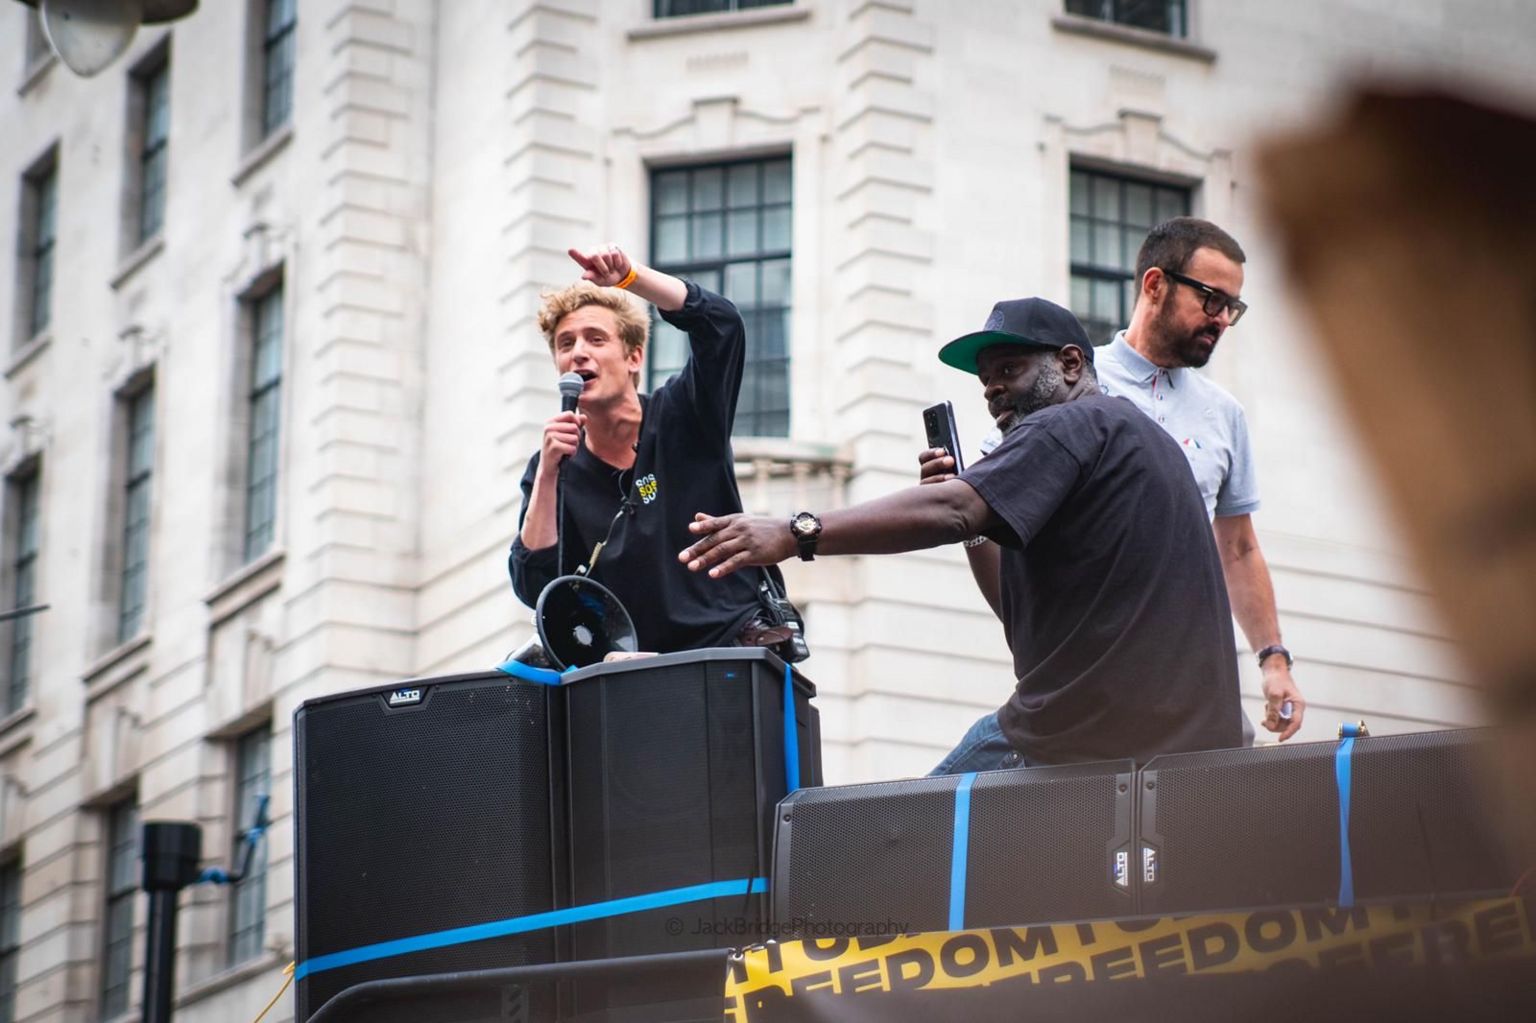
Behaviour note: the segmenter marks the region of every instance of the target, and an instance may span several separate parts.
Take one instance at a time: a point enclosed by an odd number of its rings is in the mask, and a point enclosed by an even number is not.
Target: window
[[[261,47],[262,93],[260,138],[266,138],[288,123],[291,116],[295,54],[296,0],[265,0]]]
[[[156,236],[161,230],[164,215],[169,117],[169,62],[162,58],[150,69],[134,76],[141,132],[138,166],[137,213],[134,235],[135,244],[140,244]]]
[[[36,565],[39,547],[39,514],[40,468],[35,463],[29,470],[10,479],[7,487],[10,593],[12,608],[22,608],[33,604],[36,596]],[[7,676],[4,698],[4,712],[8,714],[20,709],[26,702],[29,690],[33,621],[32,616],[23,616],[2,624],[8,631],[6,664]]]
[[[787,436],[789,429],[789,330],[791,262],[791,160],[785,157],[656,170],[652,176],[652,264],[660,269],[696,280],[701,286],[724,295],[740,308],[747,330],[746,364],[733,432],[740,435]],[[653,389],[687,363],[687,335],[658,320],[652,333],[649,379]]]
[[[0,866],[0,1023],[13,1023],[15,1016],[14,1008],[17,985],[17,962],[19,954],[19,930],[21,906],[21,869],[19,860],[13,859]]]
[[[20,240],[20,284],[18,291],[21,301],[20,343],[26,343],[46,330],[51,321],[51,297],[54,272],[54,250],[56,237],[57,199],[57,162],[55,152],[51,152],[24,176],[22,195],[22,236]]]
[[[154,443],[154,389],[150,384],[123,398],[127,437],[124,468],[122,559],[117,642],[126,642],[139,632],[144,616],[147,584],[150,506]]]
[[[264,840],[258,843],[246,876],[232,886],[229,925],[229,962],[233,964],[257,957],[263,950],[266,893],[265,886],[266,844]],[[236,771],[234,809],[235,843],[231,862],[237,871],[243,862],[244,850],[240,835],[254,822],[259,796],[270,794],[270,725],[265,725],[238,738],[235,750]]]
[[[1066,0],[1065,10],[1069,13],[1126,26],[1154,31],[1178,38],[1187,36],[1186,0]]]
[[[1073,168],[1070,179],[1071,307],[1095,344],[1105,344],[1128,323],[1138,287],[1134,272],[1136,255],[1150,228],[1174,217],[1188,215],[1190,208],[1190,189],[1094,171]]]
[[[139,840],[138,811],[133,798],[113,805],[107,810],[107,859],[103,925],[104,939],[100,1018],[109,1019],[126,1013],[130,1006],[130,997],[135,899],[139,884],[138,870]]]
[[[272,543],[275,529],[283,346],[283,287],[279,284],[249,302],[249,319],[252,339],[250,385],[247,399],[249,420],[246,473],[244,558],[248,562],[263,553]]]
[[[705,13],[735,11],[762,7],[788,5],[792,0],[654,0],[654,16],[659,19]]]

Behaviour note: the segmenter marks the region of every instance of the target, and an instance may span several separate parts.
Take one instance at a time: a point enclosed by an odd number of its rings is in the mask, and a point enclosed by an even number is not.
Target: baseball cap
[[[1058,350],[1068,345],[1077,345],[1091,364],[1094,358],[1094,347],[1075,315],[1064,308],[1041,297],[999,301],[994,306],[982,330],[957,338],[942,347],[938,356],[945,364],[972,374],[977,373],[977,356],[983,349],[996,345],[1016,345],[1039,349]]]

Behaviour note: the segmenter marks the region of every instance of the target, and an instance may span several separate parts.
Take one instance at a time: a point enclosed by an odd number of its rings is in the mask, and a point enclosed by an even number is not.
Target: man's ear
[[[1087,358],[1083,350],[1076,345],[1068,345],[1058,350],[1056,354],[1061,370],[1064,384],[1070,387],[1074,386],[1082,379]]]

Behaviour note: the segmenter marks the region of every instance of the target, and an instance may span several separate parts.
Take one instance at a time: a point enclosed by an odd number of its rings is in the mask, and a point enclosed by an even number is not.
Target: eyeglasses
[[[1220,315],[1223,310],[1229,311],[1229,325],[1235,325],[1246,311],[1247,307],[1246,303],[1195,279],[1159,267],[1165,276],[1178,283],[1182,283],[1203,296],[1203,310],[1206,315],[1213,317]]]

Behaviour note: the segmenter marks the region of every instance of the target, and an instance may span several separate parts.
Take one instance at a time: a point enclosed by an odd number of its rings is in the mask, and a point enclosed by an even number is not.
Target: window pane
[[[791,211],[789,207],[771,207],[763,210],[763,227],[762,248],[763,252],[782,252],[791,249]]]
[[[682,262],[687,259],[687,216],[680,217],[661,217],[657,219],[652,258],[656,264]]]
[[[1149,230],[1154,224],[1153,220],[1152,187],[1147,185],[1138,183],[1127,183],[1125,187],[1125,222],[1129,225]]]
[[[791,266],[791,160],[781,157],[768,160],[747,160],[654,172],[652,176],[653,266],[694,280],[703,288],[722,294],[737,304],[747,328],[747,351],[736,431],[782,433],[788,430],[788,336]],[[655,326],[647,373],[650,388],[654,390],[686,363],[687,349],[683,336],[660,322]],[[679,183],[687,179],[689,202],[684,212],[678,200]]]
[[[1093,216],[1103,220],[1119,220],[1121,215],[1120,204],[1120,182],[1116,179],[1095,175],[1092,178]]]
[[[723,217],[717,213],[695,215],[691,221],[691,258],[696,261],[720,258],[723,253],[721,236],[723,224]]]
[[[653,196],[654,212],[659,215],[687,213],[688,207],[688,183],[686,170],[657,172],[653,176]]]
[[[692,192],[692,210],[696,212],[720,209],[723,205],[723,174],[720,168],[698,169],[693,173]]]
[[[759,213],[756,208],[742,211],[732,211],[727,216],[727,255],[732,256],[750,255],[758,251],[758,223]]]
[[[791,165],[789,160],[774,160],[763,163],[763,192],[762,199],[765,204],[786,204],[791,202],[792,191],[791,180]]]
[[[764,307],[787,307],[790,302],[790,278],[791,264],[789,259],[765,260],[761,265],[761,282],[760,301]]]
[[[1091,287],[1088,278],[1075,275],[1070,280],[1070,309],[1080,319],[1089,318],[1092,312],[1090,295]]]
[[[725,284],[723,294],[744,312],[758,306],[757,281],[758,263],[737,263],[728,265],[725,269]]]
[[[1073,262],[1084,263],[1092,262],[1090,243],[1090,222],[1074,216],[1071,220],[1070,227],[1070,257]]]
[[[1121,244],[1121,233],[1116,223],[1095,223],[1092,238],[1092,263],[1098,266],[1115,269],[1121,268],[1122,262],[1120,254]]]
[[[727,168],[727,201],[729,206],[737,209],[757,206],[760,201],[758,185],[761,168],[759,164],[739,164]]]
[[[255,823],[262,796],[270,796],[270,727],[265,725],[240,738],[235,749],[235,785],[232,863],[244,864],[247,844],[243,839],[244,831]],[[229,961],[236,964],[260,954],[264,943],[266,842],[257,843],[245,878],[234,884],[231,898]]]
[[[1189,194],[1187,190],[1162,188],[1158,190],[1156,195],[1157,205],[1156,223],[1162,223],[1173,218],[1188,215],[1189,211]]]

